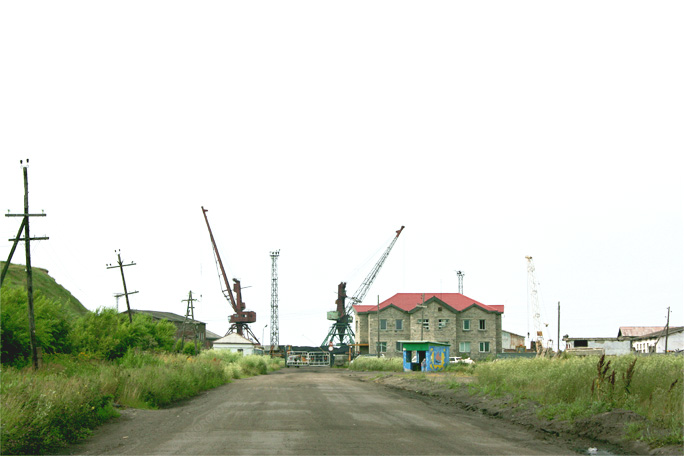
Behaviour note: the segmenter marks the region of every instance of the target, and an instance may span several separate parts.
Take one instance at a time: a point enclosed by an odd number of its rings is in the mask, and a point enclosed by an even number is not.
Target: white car
[[[474,362],[473,360],[469,358],[463,359],[460,357],[450,357],[449,360],[450,364],[464,363],[469,364],[473,364]]]

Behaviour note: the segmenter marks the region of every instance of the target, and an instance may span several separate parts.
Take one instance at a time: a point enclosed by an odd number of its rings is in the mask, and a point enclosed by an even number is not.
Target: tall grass
[[[117,362],[109,362],[90,358],[84,354],[77,356],[47,356],[44,368],[38,371],[2,366],[0,425],[0,443],[3,454],[41,454],[75,441],[89,434],[90,429],[117,414],[114,404],[139,408],[158,408],[229,382],[233,379],[263,374],[282,367],[282,360],[273,361],[264,356],[243,356],[232,352],[211,350],[194,357],[176,354],[158,354],[130,351]]]
[[[355,371],[380,371],[403,372],[403,360],[400,358],[388,358],[366,357],[356,357],[349,365],[349,369]]]
[[[665,444],[682,443],[683,415],[684,358],[680,356],[663,356],[642,357],[624,356],[608,358],[588,357],[570,357],[559,359],[542,358],[507,360],[500,360],[490,363],[480,363],[475,371],[478,381],[471,387],[488,394],[509,394],[518,398],[536,401],[543,406],[540,413],[547,418],[568,420],[618,408],[631,410],[646,418],[642,426],[643,439],[655,444]],[[665,435],[649,432],[656,428],[668,430]]]

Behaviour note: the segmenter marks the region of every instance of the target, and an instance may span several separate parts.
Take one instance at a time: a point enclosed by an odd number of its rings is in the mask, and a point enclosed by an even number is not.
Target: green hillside
[[[89,312],[70,292],[60,285],[49,275],[47,270],[41,268],[33,267],[33,285],[34,293],[40,292],[48,299],[65,303],[68,309],[79,315]],[[24,265],[10,264],[7,274],[1,287],[15,287],[26,288],[26,274]],[[4,266],[5,262],[0,261],[0,271]]]

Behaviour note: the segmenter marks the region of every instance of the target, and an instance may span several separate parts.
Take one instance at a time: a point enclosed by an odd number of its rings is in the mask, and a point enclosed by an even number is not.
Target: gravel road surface
[[[90,439],[66,449],[60,454],[99,454],[266,455],[420,455],[443,454],[493,455],[576,454],[561,443],[539,439],[538,435],[511,424],[450,406],[422,401],[403,392],[370,382],[359,382],[359,374],[340,369],[317,368],[281,369],[268,375],[238,380],[166,409],[158,410],[125,409],[121,416],[98,428]]]

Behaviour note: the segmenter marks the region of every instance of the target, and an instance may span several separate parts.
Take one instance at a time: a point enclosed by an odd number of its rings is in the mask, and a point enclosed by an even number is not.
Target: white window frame
[[[403,319],[396,319],[395,322],[395,329],[398,330],[403,330]]]
[[[462,325],[463,331],[470,331],[471,329],[471,323],[470,325],[471,320],[469,319],[466,319],[462,320]]]
[[[478,327],[480,331],[485,331],[486,329],[486,320],[484,319],[479,319],[479,325]]]
[[[378,348],[380,353],[386,353],[387,351],[387,342],[385,341],[380,341],[382,342],[378,342]]]
[[[480,342],[479,343],[480,353],[489,353],[490,351],[490,342],[488,341],[482,341]],[[482,349],[485,348],[485,350]]]
[[[459,352],[462,353],[470,353],[471,351],[471,342],[469,341],[465,341],[463,342],[459,342]]]
[[[380,326],[380,330],[387,330],[387,319],[380,319],[379,322]]]

